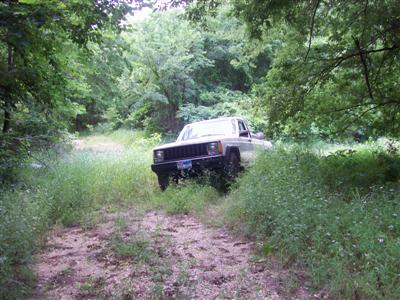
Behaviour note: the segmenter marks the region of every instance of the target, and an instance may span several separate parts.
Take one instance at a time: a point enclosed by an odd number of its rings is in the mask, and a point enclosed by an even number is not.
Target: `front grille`
[[[203,156],[207,155],[207,144],[195,144],[191,145],[188,145],[171,148],[164,149],[164,159],[165,161],[170,160],[183,159],[187,158]]]

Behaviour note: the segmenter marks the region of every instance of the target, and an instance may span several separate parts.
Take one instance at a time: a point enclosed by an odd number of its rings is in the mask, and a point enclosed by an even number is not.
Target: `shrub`
[[[47,199],[47,195],[46,191],[41,189],[34,193],[29,189],[22,191],[11,191],[1,190],[0,209],[0,299],[20,298],[28,292],[33,283],[34,276],[28,267],[31,262],[33,252],[41,235],[47,230],[49,219]]]
[[[273,250],[288,262],[295,262],[307,265],[314,283],[318,286],[326,285],[330,288],[332,296],[351,298],[366,297],[395,299],[400,297],[400,211],[399,207],[400,199],[398,185],[386,180],[398,180],[399,174],[391,171],[397,167],[400,157],[373,148],[355,152],[338,152],[327,157],[321,157],[304,148],[295,146],[288,149],[281,147],[260,156],[254,166],[239,180],[239,189],[232,195],[233,203],[227,213],[233,223],[241,220],[244,232],[263,241],[267,239]]]

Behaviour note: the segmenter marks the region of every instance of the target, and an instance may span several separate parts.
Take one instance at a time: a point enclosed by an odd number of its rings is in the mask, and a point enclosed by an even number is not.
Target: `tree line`
[[[124,127],[152,132],[176,132],[185,123],[206,118],[237,114],[247,117],[255,129],[264,131],[270,136],[301,136],[341,137],[358,130],[373,136],[386,135],[399,136],[400,99],[397,90],[399,83],[400,8],[395,0],[377,1],[324,1],[320,0],[300,1],[213,0],[189,1],[172,0],[157,6],[155,1],[92,0],[63,2],[38,0],[4,1],[0,4],[0,83],[1,118],[3,136],[56,136],[69,131],[78,131],[97,126],[110,130]],[[153,7],[154,11],[146,20],[136,21],[125,17],[145,6]]]

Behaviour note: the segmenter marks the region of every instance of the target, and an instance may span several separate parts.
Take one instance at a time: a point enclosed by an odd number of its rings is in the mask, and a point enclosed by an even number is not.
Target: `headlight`
[[[222,144],[219,142],[215,142],[207,144],[207,152],[209,156],[215,155],[222,154]]]
[[[154,152],[154,162],[162,162],[164,159],[164,151],[162,150],[157,150],[155,151]]]

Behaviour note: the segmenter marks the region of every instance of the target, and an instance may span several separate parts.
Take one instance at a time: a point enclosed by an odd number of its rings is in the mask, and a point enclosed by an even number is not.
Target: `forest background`
[[[231,193],[231,209],[226,210],[235,226],[265,243],[267,252],[273,251],[307,268],[315,287],[328,286],[334,295],[349,297],[399,298],[400,230],[399,191],[400,166],[398,138],[400,134],[400,56],[400,7],[395,0],[306,1],[208,0],[135,1],[107,0],[56,1],[52,0],[9,0],[0,2],[0,165],[1,197],[0,208],[2,232],[0,236],[1,294],[18,291],[25,295],[26,291],[17,287],[30,287],[20,268],[29,263],[40,238],[52,224],[76,222],[87,207],[79,200],[98,199],[89,190],[96,185],[85,177],[75,177],[69,166],[58,165],[58,157],[43,158],[43,151],[56,151],[64,142],[89,133],[136,132],[130,142],[154,145],[161,139],[172,140],[183,125],[197,120],[236,115],[246,117],[254,131],[261,131],[277,145],[276,150],[261,156],[256,166],[242,177]],[[133,170],[128,180],[109,184],[114,192],[128,191]],[[38,164],[44,177],[33,175]],[[72,190],[76,191],[75,198],[62,197]],[[138,18],[142,11],[152,11],[146,17]],[[258,179],[263,178],[270,183],[263,186]],[[363,145],[348,144],[355,139]]]

